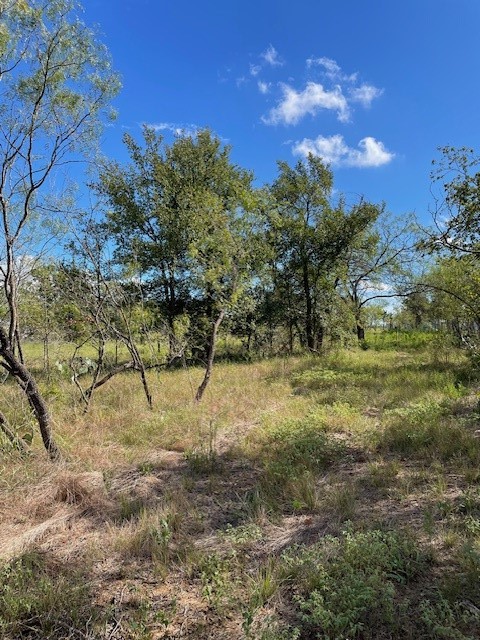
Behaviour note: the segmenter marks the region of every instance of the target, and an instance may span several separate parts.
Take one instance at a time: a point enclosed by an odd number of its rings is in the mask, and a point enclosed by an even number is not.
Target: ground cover
[[[0,483],[0,638],[155,639],[159,638],[294,639],[475,639],[480,633],[480,450],[477,382],[463,355],[430,340],[395,336],[395,345],[377,338],[370,349],[344,350],[320,356],[219,365],[201,406],[192,400],[203,371],[192,369],[148,372],[155,399],[153,412],[147,406],[135,374],[121,374],[99,390],[87,415],[69,378],[53,372],[41,382],[52,407],[57,439],[66,456],[59,466],[47,462],[21,397],[7,380],[2,386],[6,415],[26,433],[33,435],[32,452],[26,459],[3,443]],[[41,367],[41,352],[30,353]]]

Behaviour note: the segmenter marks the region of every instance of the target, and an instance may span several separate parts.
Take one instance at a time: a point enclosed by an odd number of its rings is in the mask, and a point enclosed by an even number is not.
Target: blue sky
[[[123,77],[123,89],[115,104],[119,114],[116,124],[105,131],[101,147],[108,156],[122,161],[127,160],[121,139],[125,130],[140,139],[142,122],[154,125],[171,141],[174,130],[209,127],[232,146],[232,160],[255,173],[258,186],[276,177],[276,159],[294,163],[308,151],[321,155],[333,165],[336,188],[353,201],[360,195],[374,202],[385,201],[389,210],[398,215],[414,212],[426,222],[431,202],[429,176],[432,158],[438,157],[437,147],[445,145],[480,147],[480,54],[479,50],[480,0],[341,0],[213,1],[171,0],[83,0],[85,22],[98,24],[115,66]]]

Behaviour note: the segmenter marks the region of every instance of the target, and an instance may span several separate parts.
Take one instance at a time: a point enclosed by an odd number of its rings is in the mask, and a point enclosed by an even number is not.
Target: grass
[[[0,635],[4,638],[73,638],[94,638],[102,622],[106,612],[102,612],[93,605],[92,590],[91,585],[86,581],[84,572],[71,566],[49,567],[45,557],[35,552],[30,552],[3,566],[0,572]]]
[[[0,531],[0,636],[8,638],[125,638],[129,640],[176,637],[197,639],[217,637],[257,640],[327,639],[473,639],[480,635],[480,448],[476,378],[459,351],[440,349],[435,335],[372,335],[364,349],[340,351],[320,356],[218,364],[202,404],[196,405],[193,395],[204,372],[196,368],[147,373],[154,397],[154,411],[147,407],[137,375],[122,374],[97,391],[87,415],[70,379],[52,371],[48,379],[40,375],[40,383],[49,400],[57,439],[67,458],[59,468],[49,464],[24,399],[9,381],[3,384],[3,410],[22,437],[34,436],[30,453],[25,459],[1,442]],[[26,356],[34,369],[41,369],[41,350],[33,344]],[[69,346],[58,345],[59,357]]]

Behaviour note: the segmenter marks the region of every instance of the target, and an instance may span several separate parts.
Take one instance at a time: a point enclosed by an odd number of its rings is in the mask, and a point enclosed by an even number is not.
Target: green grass
[[[27,553],[16,560],[0,568],[0,636],[6,638],[56,639],[69,638],[75,639],[94,638],[95,629],[99,629],[103,614],[92,603],[93,596],[91,588],[83,572],[70,566],[56,567],[49,567],[44,557],[37,553]]]

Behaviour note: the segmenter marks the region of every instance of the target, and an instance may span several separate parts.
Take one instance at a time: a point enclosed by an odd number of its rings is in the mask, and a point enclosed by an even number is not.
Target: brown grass
[[[6,561],[34,547],[63,565],[73,560],[90,565],[96,601],[105,610],[112,604],[117,638],[246,638],[246,627],[261,636],[261,615],[288,622],[293,614],[287,588],[272,569],[284,550],[296,544],[309,545],[326,535],[337,535],[349,525],[364,531],[375,526],[414,531],[420,543],[452,559],[466,538],[457,528],[463,512],[457,506],[466,490],[479,482],[469,461],[408,460],[388,449],[381,439],[391,407],[404,409],[427,396],[430,401],[448,400],[447,373],[433,370],[431,380],[420,379],[418,392],[406,386],[413,370],[429,376],[429,369],[418,364],[427,354],[381,354],[351,352],[327,361],[295,358],[242,365],[219,364],[201,405],[194,404],[194,396],[202,370],[181,370],[148,374],[155,401],[153,412],[147,407],[138,378],[132,374],[120,375],[97,392],[87,416],[70,382],[58,380],[43,387],[49,391],[56,436],[66,460],[55,467],[48,461],[36,433],[31,454],[26,460],[13,453],[4,453],[0,484],[0,556]],[[299,421],[313,415],[326,436],[341,444],[340,453],[320,470],[290,468],[278,503],[278,487],[264,487],[265,478],[281,478],[282,466],[266,475],[269,457],[268,434],[287,421]],[[5,386],[6,404],[12,424],[31,425],[27,408],[13,388]],[[464,399],[461,419],[468,422],[475,400]],[[343,383],[321,371],[348,370]],[[434,535],[425,525],[427,512],[433,523]],[[448,509],[457,517],[454,530],[450,525]],[[253,619],[248,626],[248,607],[258,600],[251,612]],[[283,454],[288,465],[288,446],[283,446]]]

